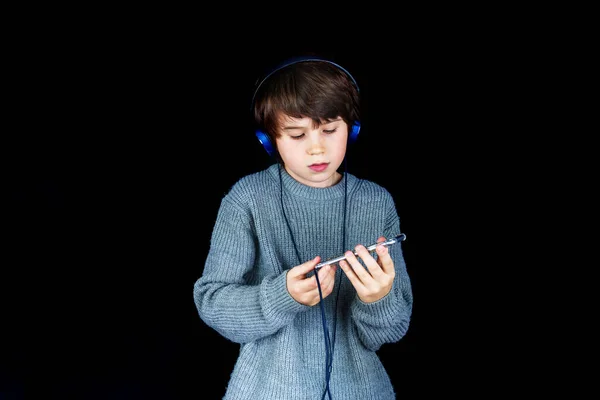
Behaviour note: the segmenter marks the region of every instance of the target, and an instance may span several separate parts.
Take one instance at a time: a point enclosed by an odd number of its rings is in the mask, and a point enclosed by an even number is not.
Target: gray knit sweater
[[[326,348],[321,308],[319,304],[311,307],[296,302],[286,290],[286,274],[289,269],[320,255],[322,260],[334,258],[358,244],[370,245],[381,235],[390,238],[400,233],[400,221],[391,194],[375,183],[348,174],[336,185],[326,188],[313,188],[297,182],[276,163],[263,171],[245,176],[236,183],[223,198],[217,216],[203,273],[194,286],[194,300],[201,319],[227,339],[240,344],[240,351],[223,398],[230,400],[322,400],[326,382]],[[329,385],[332,399],[347,400],[384,400],[397,398],[390,379],[376,353],[383,344],[397,342],[405,335],[409,326],[413,302],[411,286],[400,244],[388,248],[397,271],[392,291],[380,301],[367,304],[359,299],[354,288],[341,269],[336,271],[336,288],[324,301],[326,323],[332,340],[335,333],[333,366]],[[346,180],[347,184],[346,241],[344,246],[343,229]],[[297,257],[292,240],[296,242],[301,259]],[[283,212],[280,196],[282,192],[283,198]],[[291,232],[285,220],[287,215]]]

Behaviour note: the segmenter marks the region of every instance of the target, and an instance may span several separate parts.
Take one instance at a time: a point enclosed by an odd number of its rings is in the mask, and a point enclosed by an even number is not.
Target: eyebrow
[[[302,126],[286,126],[282,128],[284,131],[291,130],[299,129],[303,129],[306,127]]]
[[[281,129],[285,131],[289,130],[304,129],[305,129],[305,126],[297,126],[291,125],[289,126],[285,126]],[[320,124],[322,127],[322,125],[326,125],[337,122],[341,121],[342,119],[340,116],[339,118],[329,121],[325,121],[325,122]]]

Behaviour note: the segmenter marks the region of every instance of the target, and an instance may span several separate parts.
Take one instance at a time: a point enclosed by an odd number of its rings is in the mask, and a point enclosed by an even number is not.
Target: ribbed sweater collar
[[[314,200],[329,200],[342,197],[345,195],[345,180],[348,179],[348,191],[350,192],[351,189],[356,182],[356,178],[348,173],[344,173],[342,179],[336,184],[332,186],[324,188],[316,188],[300,183],[290,176],[285,169],[276,163],[267,168],[279,186],[279,168],[281,168],[281,178],[285,192],[292,195]]]

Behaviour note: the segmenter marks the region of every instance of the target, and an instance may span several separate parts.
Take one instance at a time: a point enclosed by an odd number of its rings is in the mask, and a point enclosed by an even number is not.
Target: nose
[[[308,152],[310,156],[311,155],[319,155],[324,153],[324,152],[323,148],[319,147],[311,147]]]
[[[313,135],[309,136],[311,137],[308,148],[308,151],[307,151],[309,155],[317,155],[322,154],[325,152],[325,148],[320,137],[320,135],[316,134],[318,135]]]

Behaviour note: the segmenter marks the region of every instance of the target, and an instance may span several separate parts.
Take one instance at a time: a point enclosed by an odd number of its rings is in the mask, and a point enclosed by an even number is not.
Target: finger
[[[377,240],[376,242],[378,243],[378,244],[386,241],[386,238],[384,236],[380,236]],[[377,250],[377,247],[374,251],[374,254]]]
[[[365,287],[361,280],[359,279],[354,270],[346,260],[343,260],[339,262],[340,269],[341,268],[354,287],[357,291],[357,292],[362,291],[366,288]]]
[[[369,282],[369,278],[376,279],[383,274],[379,265],[373,256],[371,252],[363,245],[360,244],[354,248],[355,251],[363,262],[364,266],[357,271],[357,275],[362,279],[365,284]],[[360,270],[365,271],[364,278]],[[350,265],[355,266],[351,262]],[[356,268],[360,268],[357,265]]]
[[[333,266],[331,265],[327,265],[317,270],[319,271],[315,271],[315,275],[314,279],[318,278],[318,282],[316,283],[320,284],[320,285],[322,289],[326,288],[331,282],[332,280],[331,273]]]
[[[335,269],[335,265],[329,264],[331,265],[327,265],[314,272],[319,275],[318,276],[321,283],[323,283],[327,282],[332,279],[332,275],[334,274]]]
[[[327,276],[332,267],[330,264],[319,269],[318,274],[319,272],[318,281],[316,275],[314,275],[309,278],[298,279],[297,285],[297,289],[302,292],[307,293],[318,296],[319,286],[321,286],[321,292],[325,286],[326,287],[328,280]]]
[[[309,272],[313,270],[315,266],[320,262],[320,256],[316,256],[316,257],[300,265],[294,267],[288,272],[292,277],[297,278],[304,279]]]
[[[331,276],[330,272],[332,268],[332,266],[327,266],[321,269],[324,270],[327,268],[327,270],[323,272],[327,272],[326,274],[320,275],[319,276],[320,292],[324,299],[326,297],[331,293],[334,282]]]
[[[322,279],[320,276],[322,289],[324,295],[326,291],[328,295],[332,290],[335,284],[335,280],[336,274],[335,272],[337,268],[335,265],[329,265],[328,270],[324,271],[327,273],[326,274],[325,273]]]
[[[368,270],[368,274],[370,274],[373,278],[377,279],[383,275],[383,272],[380,266],[367,249],[363,245],[359,245],[354,248],[366,266]],[[382,245],[377,247],[383,247]]]
[[[387,275],[395,276],[395,270],[393,261],[389,253],[389,249],[385,246],[378,245],[376,250],[378,257],[378,265],[380,265],[382,271]]]
[[[346,263],[347,261],[356,275],[363,283],[367,283],[372,277],[370,274],[360,262],[354,254],[354,253],[348,250],[345,254],[346,258]],[[355,247],[355,251],[357,251],[359,247],[362,247],[362,250],[368,254],[368,252],[364,246],[359,245]]]
[[[385,246],[377,246],[376,251],[378,257],[377,261],[383,271],[387,274],[391,274],[395,277],[395,271],[393,261],[389,253],[389,249]],[[377,239],[377,243],[380,243],[386,241],[386,238],[384,236],[381,236]]]

